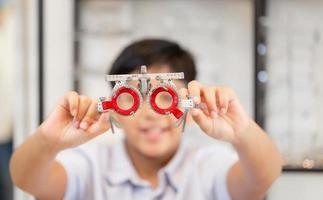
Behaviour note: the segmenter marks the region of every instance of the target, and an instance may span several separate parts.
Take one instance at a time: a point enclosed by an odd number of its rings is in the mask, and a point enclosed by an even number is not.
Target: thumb
[[[194,108],[190,110],[193,119],[205,133],[211,133],[213,126],[212,119],[211,119],[207,116],[199,109]]]
[[[109,117],[109,113],[107,112],[102,114],[101,115],[97,121],[89,127],[87,131],[91,134],[91,136],[95,137],[109,130],[111,125],[110,126]]]

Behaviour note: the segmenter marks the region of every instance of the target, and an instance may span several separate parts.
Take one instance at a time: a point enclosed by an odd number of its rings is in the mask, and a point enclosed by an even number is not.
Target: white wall
[[[29,134],[30,134],[35,130],[38,125],[38,82],[37,78],[38,69],[37,44],[38,44],[36,12],[37,8],[37,4],[36,0],[20,0],[15,2],[15,17],[14,19],[16,24],[15,45],[15,63],[16,67],[15,74],[15,85],[14,92],[15,90],[14,103],[14,145],[17,146],[21,144]],[[23,192],[15,187],[14,196],[15,199],[24,200],[31,199],[30,195]]]
[[[37,7],[38,5],[36,0],[18,0],[15,6],[17,12],[15,18],[17,28],[16,53],[16,63],[17,67],[16,74],[16,83],[15,106],[14,142],[16,146],[22,143],[28,135],[32,134],[38,125],[38,111],[39,106],[38,99],[38,44],[38,24]],[[45,62],[44,66],[45,74],[44,81],[45,99],[45,116],[50,112],[58,98],[67,91],[72,89],[72,60],[73,28],[72,24],[73,8],[73,1],[59,0],[52,1],[48,0],[44,1],[45,9],[45,43],[44,56]],[[18,189],[16,187],[14,195],[15,200],[29,200],[34,198]]]
[[[45,25],[44,36],[45,40],[44,49],[44,61],[45,75],[44,79],[45,107],[45,116],[51,111],[61,95],[62,96],[68,91],[72,90],[73,82],[73,50],[74,38],[73,11],[74,1],[60,0],[48,0],[44,1],[45,7],[44,11],[45,19]]]

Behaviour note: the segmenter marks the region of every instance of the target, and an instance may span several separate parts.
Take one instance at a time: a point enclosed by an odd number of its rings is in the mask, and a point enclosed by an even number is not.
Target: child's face
[[[149,107],[146,102],[148,100],[144,98],[144,101],[140,109],[132,116],[124,116],[118,115],[116,116],[122,127],[124,131],[126,136],[127,144],[131,149],[135,150],[141,154],[148,157],[155,158],[169,155],[175,152],[180,142],[182,133],[181,132],[181,128],[174,127],[175,117],[171,115],[162,115],[157,113]],[[159,97],[157,94],[157,99],[159,106],[164,107],[164,108],[168,107],[171,101],[171,97],[162,92]],[[170,72],[169,68],[167,67],[150,67],[147,73],[166,73]],[[184,81],[175,80],[173,81],[178,89],[185,87]],[[153,87],[160,82],[153,80],[151,82]],[[137,81],[130,82],[135,86],[139,85]]]

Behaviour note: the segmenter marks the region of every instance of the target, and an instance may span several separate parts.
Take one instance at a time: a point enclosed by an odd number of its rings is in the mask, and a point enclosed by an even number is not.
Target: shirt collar
[[[182,181],[183,177],[183,173],[179,171],[184,170],[185,163],[187,156],[189,156],[188,152],[189,150],[188,145],[185,139],[182,139],[181,143],[174,156],[170,161],[165,167],[165,168],[161,170],[164,170],[167,178],[171,186],[177,191],[179,186]]]
[[[133,184],[136,185],[140,185],[144,186],[148,184],[147,183],[141,180],[138,176],[129,158],[125,148],[124,140],[121,140],[116,144],[109,148],[109,157],[107,165],[108,167],[106,173],[105,171],[105,176],[109,183],[113,184],[114,185],[118,185],[128,181]]]
[[[123,140],[114,145],[109,150],[108,168],[105,173],[105,176],[109,183],[115,185],[119,185],[126,182],[129,182],[137,186],[149,186],[149,183],[140,179],[136,172],[126,151],[124,138]],[[164,168],[160,170],[158,175],[160,179],[163,174],[166,178],[166,180],[175,191],[177,191],[182,178],[182,176],[179,176],[179,171],[182,168],[183,162],[188,155],[188,146],[185,140],[182,140],[181,143],[174,156],[170,161]]]

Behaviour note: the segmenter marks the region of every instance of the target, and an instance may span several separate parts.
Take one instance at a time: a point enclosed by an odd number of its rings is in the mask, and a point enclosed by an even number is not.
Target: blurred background
[[[30,200],[34,198],[17,189],[13,189],[8,172],[8,161],[13,148],[23,142],[25,138],[33,132],[51,110],[57,101],[66,91],[75,90],[83,94],[96,98],[109,95],[111,91],[104,79],[104,75],[115,57],[128,42],[147,37],[173,39],[193,53],[198,66],[198,80],[208,85],[227,85],[234,88],[247,112],[265,129],[281,151],[286,162],[283,174],[274,184],[265,199],[272,200],[319,200],[323,199],[323,99],[323,0],[168,0],[139,0],[135,1],[107,0],[0,0],[0,120],[0,200]],[[198,144],[210,144],[209,139],[196,133],[197,127],[192,127],[185,136]],[[97,142],[108,143],[119,139],[122,134],[105,134]]]

